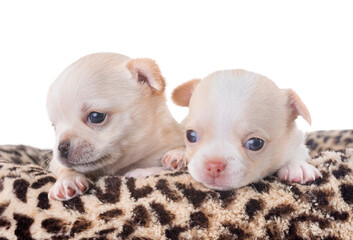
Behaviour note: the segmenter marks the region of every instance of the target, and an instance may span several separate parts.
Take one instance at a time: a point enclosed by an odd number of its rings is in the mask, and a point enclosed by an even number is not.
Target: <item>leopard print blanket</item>
[[[48,191],[55,181],[55,176],[40,165],[50,158],[50,151],[41,150],[26,146],[0,146],[0,240],[11,239],[183,239],[353,239],[353,149],[353,131],[321,131],[308,134],[307,143],[314,158],[310,162],[320,170],[322,177],[309,184],[303,185],[284,182],[273,176],[233,191],[218,192],[208,189],[193,180],[187,172],[166,172],[162,174],[142,179],[127,178],[116,176],[105,176],[98,179],[88,194],[65,202],[54,201],[47,198]]]

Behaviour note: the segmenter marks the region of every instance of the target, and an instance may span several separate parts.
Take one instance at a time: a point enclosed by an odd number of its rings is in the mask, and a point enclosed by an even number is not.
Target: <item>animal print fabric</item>
[[[51,152],[23,146],[1,146],[0,154],[0,239],[185,239],[353,239],[353,158],[352,149],[342,150],[352,145],[353,131],[336,132],[335,131],[309,133],[308,144],[313,148],[312,144],[317,144],[316,149],[340,149],[340,152],[327,151],[319,153],[315,152],[316,157],[310,162],[320,170],[322,177],[309,184],[303,185],[284,182],[273,176],[233,191],[218,192],[208,189],[193,180],[187,172],[167,172],[156,176],[138,179],[115,176],[105,176],[98,179],[86,195],[64,202],[50,200],[47,196],[49,190],[55,181],[55,176],[39,165],[49,157]],[[330,136],[329,140],[324,140],[326,136]]]
[[[353,130],[333,130],[329,131],[318,131],[312,132],[307,134],[306,143],[309,149],[311,156],[313,157],[317,156],[321,152],[327,150],[339,151],[343,151],[347,148],[353,148]]]

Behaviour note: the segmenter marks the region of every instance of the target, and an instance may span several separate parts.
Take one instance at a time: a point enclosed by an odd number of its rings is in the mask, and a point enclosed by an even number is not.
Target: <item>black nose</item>
[[[69,154],[70,144],[70,142],[63,142],[59,144],[58,149],[60,153],[60,156],[63,158],[67,159]]]

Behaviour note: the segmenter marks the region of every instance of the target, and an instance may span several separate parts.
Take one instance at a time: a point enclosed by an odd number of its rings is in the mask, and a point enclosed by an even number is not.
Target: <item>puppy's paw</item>
[[[149,168],[142,168],[134,169],[124,174],[126,175],[123,176],[128,177],[139,178],[143,178],[149,176],[158,174],[164,170],[162,167],[151,167]]]
[[[289,181],[292,182],[301,183],[301,184],[313,181],[318,178],[322,176],[318,169],[306,162],[302,161],[300,162],[290,162],[285,165],[278,170],[277,175],[281,180]]]
[[[169,151],[163,156],[162,161],[162,163],[165,168],[172,170],[176,170],[185,169],[187,164],[187,161],[185,155],[185,149],[174,149]]]
[[[84,175],[80,174],[74,174],[71,176],[67,176],[60,178],[56,181],[54,185],[49,191],[49,198],[53,199],[54,200],[65,201],[73,198],[79,195],[81,195],[89,189],[90,181]]]

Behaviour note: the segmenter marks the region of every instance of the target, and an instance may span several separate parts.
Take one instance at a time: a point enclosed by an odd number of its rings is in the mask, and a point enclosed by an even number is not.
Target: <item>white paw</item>
[[[167,168],[168,169],[174,170],[178,170],[186,168],[187,162],[185,155],[185,149],[181,150],[182,149],[175,149],[170,151],[169,151],[163,156],[162,161],[163,166]]]
[[[151,167],[149,168],[142,168],[134,169],[124,174],[126,175],[123,176],[128,177],[139,178],[143,178],[149,176],[158,174],[164,170],[162,167]]]
[[[90,180],[87,179],[84,175],[80,174],[75,174],[75,175],[63,177],[58,179],[55,183],[53,187],[49,190],[49,198],[53,199],[54,200],[65,201],[73,198],[79,195],[81,195],[89,189]]]
[[[278,170],[277,175],[281,180],[289,181],[292,182],[301,183],[301,184],[313,181],[318,178],[322,176],[318,169],[306,162],[302,161],[299,162],[290,162],[285,165]]]

